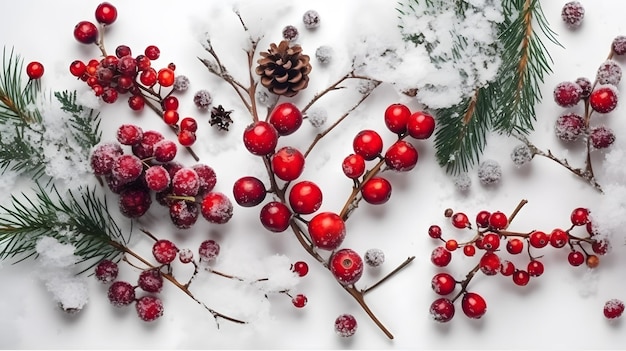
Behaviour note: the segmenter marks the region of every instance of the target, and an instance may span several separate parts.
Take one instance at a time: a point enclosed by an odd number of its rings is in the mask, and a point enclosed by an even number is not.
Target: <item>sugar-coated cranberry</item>
[[[622,300],[616,299],[609,299],[605,304],[603,308],[603,312],[604,316],[608,319],[615,319],[621,317],[625,309],[625,306]]]
[[[338,215],[332,212],[322,212],[315,215],[308,223],[308,231],[314,245],[320,249],[332,251],[338,248],[344,240],[346,233],[346,228],[344,220]]]
[[[296,261],[292,266],[291,270],[297,274],[297,275],[301,277],[306,276],[309,270],[308,264],[306,262],[302,261]]]
[[[154,321],[163,315],[163,306],[162,302],[158,297],[152,296],[143,296],[137,300],[136,305],[136,310],[139,317],[141,320],[148,322]]]
[[[607,148],[613,144],[616,138],[614,132],[609,128],[605,126],[599,126],[591,129],[589,136],[590,141],[593,148],[598,149],[603,149]]]
[[[243,139],[244,145],[248,151],[255,155],[264,156],[273,153],[278,142],[278,138],[279,134],[273,126],[267,122],[263,121],[259,121],[250,125],[244,130]]]
[[[527,271],[523,270],[516,270],[512,275],[512,279],[514,283],[515,284],[519,286],[525,286],[529,283],[530,277],[529,273]]]
[[[276,176],[282,180],[287,181],[292,181],[298,178],[302,173],[304,169],[305,161],[304,155],[297,149],[289,146],[281,148],[272,155],[271,160],[272,169]]]
[[[608,253],[611,247],[610,242],[610,241],[606,239],[601,239],[603,240],[597,240],[593,242],[591,246],[592,250],[595,254],[602,255],[604,255]]]
[[[163,166],[159,165],[153,165],[146,169],[144,175],[144,179],[148,188],[156,192],[160,192],[166,190],[170,185],[170,177],[168,172]]]
[[[487,306],[486,302],[482,296],[476,293],[468,292],[463,295],[461,306],[462,304],[462,309],[466,316],[473,319],[479,319],[485,314],[487,310]]]
[[[448,273],[442,273],[437,273],[431,280],[431,287],[436,294],[443,295],[447,295],[453,292],[455,288],[457,283],[453,277],[453,276]]]
[[[121,147],[118,143],[102,143],[95,147],[92,152],[90,158],[90,163],[93,173],[97,175],[106,175],[111,173],[115,159],[124,153]]]
[[[439,298],[432,303],[429,309],[429,313],[434,320],[441,323],[449,322],[453,317],[455,313],[455,308],[454,304],[450,299],[446,298]]]
[[[119,95],[117,91],[117,90],[114,89],[109,87],[105,87],[107,88],[104,88],[103,92],[100,96],[102,100],[106,103],[112,104],[113,103],[117,100]]]
[[[615,60],[609,59],[602,63],[599,67],[596,74],[597,84],[609,84],[614,86],[618,85],[621,79],[622,75],[622,70]]]
[[[615,37],[613,41],[612,42],[612,51],[617,55],[622,55],[626,54],[626,36],[620,35],[616,37]]]
[[[199,257],[202,262],[210,262],[215,261],[219,255],[221,247],[215,240],[209,239],[202,242],[199,247]]]
[[[373,177],[367,181],[362,185],[361,192],[363,199],[368,203],[376,205],[384,204],[390,199],[392,191],[392,187],[390,182],[386,179],[382,177]]]
[[[418,162],[418,152],[413,145],[408,142],[403,140],[399,140],[389,147],[384,156],[385,162],[389,169],[402,172],[412,170]]]
[[[153,151],[156,162],[161,162],[163,163],[171,161],[174,159],[177,153],[177,148],[176,143],[168,139],[164,139],[154,144],[154,151]]]
[[[42,77],[44,73],[44,67],[41,63],[36,61],[31,61],[33,62],[29,62],[26,68],[26,72],[30,80],[38,79]]]
[[[582,90],[581,97],[583,99],[587,99],[590,95],[593,86],[591,82],[588,78],[584,77],[580,77],[576,79],[575,83],[579,85],[580,86]]]
[[[342,165],[342,171],[348,178],[352,179],[356,179],[360,177],[364,174],[366,165],[365,164],[365,159],[361,155],[357,154],[350,154],[343,160]]]
[[[582,92],[582,88],[577,84],[573,82],[566,81],[558,84],[554,89],[553,94],[555,102],[560,106],[565,107],[570,107],[576,105],[580,101]]]
[[[98,39],[99,32],[97,26],[91,22],[87,21],[82,21],[75,25],[74,32],[73,32],[75,39],[81,43],[86,44],[91,44],[95,43]]]
[[[121,75],[133,76],[136,74],[137,70],[137,63],[135,59],[131,56],[126,56],[119,58],[119,60],[117,65],[117,69]]]
[[[149,209],[152,201],[151,198],[150,193],[147,188],[140,186],[131,186],[129,187],[124,187],[119,194],[119,204],[120,212],[125,216],[129,218],[137,218],[143,216]]]
[[[591,92],[589,99],[589,103],[592,109],[600,113],[607,113],[612,111],[616,108],[618,101],[618,96],[616,87],[612,85],[607,84],[598,86],[595,90]]]
[[[107,296],[112,305],[119,307],[125,306],[131,304],[135,299],[135,289],[130,283],[122,281],[115,281],[109,287]]]
[[[163,277],[158,269],[149,269],[141,272],[138,279],[138,286],[144,291],[152,293],[156,293],[160,292],[163,286]]]
[[[568,233],[561,229],[557,228],[555,228],[550,234],[550,245],[553,247],[557,248],[561,248],[563,247],[568,243],[569,237]]]
[[[481,258],[479,265],[481,271],[486,275],[494,275],[498,273],[500,269],[501,264],[500,259],[498,255],[492,252],[486,252]]]
[[[565,3],[562,9],[561,13],[561,17],[565,24],[571,28],[575,28],[579,27],[582,23],[584,17],[585,11],[583,5],[578,1],[572,1]]]
[[[376,131],[372,130],[363,130],[358,133],[355,137],[353,141],[353,149],[355,153],[360,155],[366,160],[372,160],[376,158],[381,154],[383,147],[383,142],[381,137]]]
[[[114,23],[117,17],[117,11],[116,7],[111,4],[107,2],[104,2],[99,4],[96,8],[95,13],[95,18],[100,24],[107,25]]]
[[[199,163],[191,167],[198,175],[200,184],[198,191],[199,194],[204,194],[208,192],[213,190],[217,182],[217,176],[215,170],[211,167],[205,164]]]
[[[301,308],[305,307],[308,301],[307,297],[303,294],[298,294],[292,298],[292,304],[297,308]]]
[[[435,121],[434,117],[427,113],[422,111],[418,111],[410,115],[407,122],[407,133],[412,137],[416,139],[428,139],[433,133],[435,129]]]
[[[356,333],[358,326],[356,319],[353,315],[349,314],[342,314],[335,319],[334,326],[335,332],[342,337],[350,337]]]
[[[146,159],[152,157],[154,154],[154,145],[165,138],[160,132],[152,130],[148,130],[143,132],[143,137],[140,143],[132,146],[132,153],[141,159]]]
[[[351,285],[357,282],[362,277],[364,265],[361,256],[354,250],[345,248],[337,251],[330,257],[330,269],[332,273],[339,282],[344,285]]]
[[[407,128],[407,124],[411,111],[405,104],[396,103],[388,106],[384,114],[384,120],[385,124],[390,131],[397,134],[402,134],[406,132]]]
[[[585,125],[583,117],[575,113],[567,113],[558,117],[555,123],[555,134],[560,140],[567,141],[574,141],[583,135],[585,129]]]
[[[177,228],[182,229],[187,229],[192,227],[196,222],[199,217],[199,206],[195,203],[190,202],[181,200],[177,200],[172,202],[169,206],[169,210],[170,218],[172,222]]]
[[[267,191],[263,182],[258,178],[251,176],[245,176],[236,181],[233,186],[233,196],[236,203],[243,207],[253,207],[261,203],[266,198]]]
[[[579,251],[573,250],[568,254],[568,261],[570,265],[574,266],[578,266],[582,265],[585,261],[585,257],[583,253]]]
[[[211,223],[222,224],[227,223],[232,218],[233,212],[233,206],[231,202],[225,194],[218,192],[209,192],[203,197],[201,204],[201,212],[204,218]]]
[[[98,263],[95,269],[95,277],[101,282],[107,284],[113,282],[117,278],[119,271],[118,264],[108,259],[104,259]]]
[[[183,263],[185,264],[190,263],[193,261],[193,252],[189,249],[185,248],[187,249],[181,249],[179,252],[179,260]]]
[[[507,252],[511,254],[518,254],[522,252],[524,247],[524,242],[521,240],[517,238],[512,238],[507,241],[506,248]]]
[[[448,265],[451,261],[452,257],[451,252],[446,249],[446,248],[442,246],[438,246],[440,247],[437,247],[432,251],[430,259],[433,264],[438,267],[444,267]]]
[[[260,212],[260,220],[263,226],[268,230],[274,232],[283,232],[289,227],[292,214],[288,207],[284,204],[282,202],[272,201],[263,206]]]
[[[196,196],[198,193],[200,185],[199,177],[196,171],[189,167],[185,167],[177,171],[172,178],[171,182],[172,186],[172,191],[173,195],[180,196]]]
[[[279,135],[283,136],[292,134],[302,125],[303,117],[301,112],[294,104],[286,102],[287,103],[282,103],[276,106],[270,115],[268,122],[277,130]]]
[[[161,239],[156,241],[153,245],[152,251],[154,258],[155,256],[156,261],[162,264],[168,264],[172,262],[176,257],[178,250],[176,246],[172,241],[165,239]]]
[[[118,141],[123,145],[133,145],[137,144],[142,141],[143,135],[143,130],[139,126],[132,124],[122,124],[118,129],[116,135]]]
[[[314,183],[310,181],[302,181],[293,185],[289,192],[288,201],[294,213],[303,214],[310,214],[316,212],[321,207],[323,198],[321,189]]]

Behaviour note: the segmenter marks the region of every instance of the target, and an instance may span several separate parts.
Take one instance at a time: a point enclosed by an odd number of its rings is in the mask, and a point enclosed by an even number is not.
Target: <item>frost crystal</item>
[[[486,160],[479,164],[478,171],[478,177],[482,184],[489,185],[498,183],[500,180],[502,175],[502,171],[501,167],[497,161],[493,160]]]
[[[468,174],[468,173],[464,172],[457,175],[453,178],[453,181],[455,186],[458,190],[463,192],[469,190],[471,186],[471,179]]]
[[[326,110],[321,108],[311,108],[307,113],[307,119],[311,124],[314,128],[319,128],[325,124],[327,120],[328,115]]]
[[[521,166],[531,161],[533,156],[531,151],[529,147],[525,144],[518,144],[513,150],[511,154],[511,158],[514,164],[518,166]]]

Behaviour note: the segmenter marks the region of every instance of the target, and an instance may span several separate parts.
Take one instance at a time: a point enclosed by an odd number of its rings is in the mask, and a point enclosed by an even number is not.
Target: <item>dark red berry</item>
[[[376,158],[381,154],[383,147],[383,142],[381,137],[376,131],[372,130],[363,130],[358,133],[355,137],[353,141],[353,149],[355,153],[360,155],[366,160],[372,160]]]
[[[244,130],[243,139],[246,149],[254,155],[264,156],[274,152],[278,139],[279,134],[273,126],[267,122],[259,121],[250,125]]]
[[[44,67],[40,62],[34,61],[29,63],[28,64],[26,68],[26,72],[30,80],[38,79],[42,77],[44,73]]]
[[[384,157],[386,165],[389,169],[402,172],[412,170],[418,162],[418,152],[413,145],[403,140],[399,140],[392,145],[386,152]]]
[[[607,148],[613,144],[616,138],[614,132],[610,128],[603,126],[599,126],[591,129],[589,136],[590,141],[592,146],[596,149],[603,149]]]
[[[140,186],[132,186],[128,187],[124,187],[119,194],[119,204],[120,212],[125,216],[129,218],[137,218],[143,216],[149,209],[152,201],[150,193],[147,188]]]
[[[149,322],[153,321],[157,319],[163,315],[163,306],[162,302],[159,298],[152,296],[144,296],[137,300],[136,305],[136,310],[139,317],[144,321]]]
[[[294,104],[286,102],[277,105],[270,115],[268,122],[275,128],[279,135],[283,136],[292,134],[302,125],[303,117],[301,112]]]
[[[397,134],[402,134],[406,132],[408,119],[411,114],[410,110],[407,106],[402,104],[397,103],[388,106],[384,114],[384,120],[385,124],[390,131]]]
[[[427,113],[422,111],[418,111],[410,115],[407,122],[407,133],[412,137],[416,139],[428,139],[433,133],[435,129],[435,119],[431,115]]]
[[[491,214],[489,211],[483,210],[479,212],[478,212],[476,216],[476,223],[479,228],[485,228],[489,226],[489,221]]]
[[[177,200],[172,202],[169,206],[169,210],[170,218],[172,222],[177,228],[182,229],[187,229],[193,226],[196,222],[199,217],[200,209],[199,211],[199,206],[195,203],[190,202],[181,200]]]
[[[611,248],[610,243],[607,239],[603,239],[601,240],[597,240],[592,243],[592,251],[596,254],[600,255],[604,255],[608,253],[610,249]]]
[[[442,230],[440,226],[436,225],[431,225],[428,230],[428,235],[432,238],[437,239],[441,238],[442,232]]]
[[[163,166],[159,165],[153,165],[146,169],[144,175],[144,179],[148,188],[156,192],[160,192],[165,190],[169,188],[170,184],[170,177],[168,172]]]
[[[304,169],[305,161],[304,155],[297,149],[292,147],[287,146],[278,150],[272,155],[271,160],[272,169],[276,176],[282,180],[287,181],[292,181],[298,178],[302,173]]]
[[[301,214],[311,214],[317,211],[322,206],[323,196],[321,190],[316,184],[310,181],[302,181],[293,185],[289,192],[288,201],[294,213]]]
[[[292,304],[297,308],[302,308],[306,305],[308,301],[307,297],[303,294],[298,294],[292,298]]]
[[[117,263],[106,259],[99,262],[95,269],[95,275],[98,280],[103,283],[107,284],[113,282],[117,278],[119,270]]]
[[[111,303],[112,304],[117,307],[120,307],[128,305],[135,301],[135,289],[130,283],[122,281],[116,281],[111,284],[108,290],[108,298]]]
[[[176,257],[178,250],[175,244],[169,240],[163,239],[156,241],[153,245],[152,251],[153,255],[157,261],[162,264],[168,264],[172,262]]]
[[[536,277],[541,276],[544,272],[544,264],[537,260],[532,260],[528,263],[527,268],[527,270],[528,274],[532,277]]]
[[[123,154],[123,151],[121,147],[118,143],[103,143],[95,147],[90,157],[90,164],[93,172],[97,175],[106,175],[111,173],[113,166],[114,162],[119,156]]]
[[[366,202],[374,205],[378,205],[386,203],[390,199],[392,191],[392,187],[390,182],[386,179],[382,177],[373,177],[363,184],[361,189],[361,193],[363,198]]]
[[[625,309],[625,305],[624,305],[623,301],[622,301],[618,299],[611,299],[606,302],[603,308],[603,312],[604,316],[608,319],[615,319],[621,317]]]
[[[358,326],[356,319],[353,315],[349,314],[343,314],[336,318],[334,325],[335,331],[339,336],[344,337],[350,337],[356,333]]]
[[[337,251],[331,256],[329,265],[332,273],[339,282],[344,285],[351,285],[357,282],[362,276],[364,265],[361,257],[358,253],[351,249],[342,249]]]
[[[464,294],[462,300],[462,309],[466,316],[473,319],[479,319],[485,314],[487,310],[487,306],[486,302],[483,297],[476,293],[470,292]]]
[[[453,317],[455,313],[455,308],[454,304],[450,299],[446,298],[439,298],[432,303],[429,310],[431,317],[436,321],[442,323],[449,322]]]
[[[301,277],[306,276],[309,270],[308,264],[306,262],[302,261],[296,261],[292,266],[292,271],[296,273],[297,275]]]
[[[161,103],[163,110],[177,110],[179,106],[179,101],[177,97],[173,96],[167,96]]]
[[[233,196],[236,203],[243,207],[253,207],[261,203],[265,199],[267,192],[264,183],[256,177],[247,176],[239,179],[233,184]]]
[[[447,266],[450,262],[452,258],[451,252],[446,249],[445,247],[441,246],[434,249],[431,254],[431,261],[434,265],[439,267],[443,267]]]
[[[521,270],[516,270],[512,276],[513,283],[519,286],[525,286],[529,283],[530,277],[529,273],[527,271]]]
[[[220,245],[215,241],[210,239],[202,242],[199,247],[199,254],[201,262],[211,262],[216,260],[219,255],[220,251]]]
[[[197,174],[199,178],[199,185],[198,194],[205,194],[213,190],[217,182],[217,176],[215,170],[211,167],[205,164],[199,163],[192,166],[192,168]]]
[[[189,167],[185,167],[177,171],[174,175],[171,180],[172,186],[172,194],[178,196],[196,196],[198,193],[200,185],[199,177],[196,171]]]
[[[209,192],[203,197],[201,204],[201,212],[204,218],[211,223],[222,224],[227,223],[232,218],[233,212],[233,207],[231,202],[226,195],[220,192]]]
[[[572,28],[576,28],[581,25],[584,17],[585,11],[581,3],[577,1],[571,1],[566,3],[563,7],[561,12],[561,16],[562,20],[566,23],[566,25]]]
[[[117,17],[117,11],[116,7],[111,4],[107,2],[103,2],[98,5],[95,11],[95,18],[100,24],[107,25],[114,23]]]
[[[351,154],[345,158],[342,163],[342,170],[347,177],[351,179],[356,179],[360,177],[364,174],[366,165],[365,164],[365,159],[361,155],[357,154]]]
[[[506,250],[511,254],[518,254],[522,252],[524,247],[524,242],[521,240],[517,238],[512,238],[507,241],[506,248]]]
[[[145,291],[152,293],[156,293],[160,292],[163,286],[163,277],[158,269],[149,269],[141,272],[138,279],[138,286]]]
[[[88,21],[81,21],[75,26],[74,31],[74,35],[75,39],[81,43],[86,44],[91,44],[95,43],[98,39],[99,32],[97,27],[92,23]]]
[[[144,51],[145,56],[149,58],[151,60],[157,60],[160,56],[160,50],[157,46],[153,45],[148,45]]]
[[[558,117],[555,123],[555,134],[560,140],[567,141],[574,141],[583,135],[585,129],[585,125],[583,117],[575,113],[567,113]]]
[[[436,294],[443,295],[447,295],[453,292],[456,286],[456,282],[452,275],[445,273],[438,273],[431,279],[431,287]]]
[[[292,214],[288,207],[284,204],[282,202],[272,201],[263,206],[260,212],[260,220],[263,226],[268,230],[274,232],[283,232],[289,227]]]
[[[454,227],[461,229],[469,228],[471,227],[468,216],[465,213],[459,212],[455,213],[451,216],[451,223],[452,223]]]
[[[582,252],[573,250],[568,255],[568,261],[570,265],[574,266],[578,266],[582,265],[585,261],[585,257],[583,253]]]
[[[164,139],[164,136],[159,132],[152,130],[147,130],[149,131],[144,131],[142,139],[139,144],[132,145],[132,153],[141,159],[146,159],[154,156],[154,145],[158,142]]]

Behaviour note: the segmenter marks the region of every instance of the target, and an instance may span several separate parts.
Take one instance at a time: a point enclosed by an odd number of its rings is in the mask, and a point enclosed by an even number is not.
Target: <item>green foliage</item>
[[[102,133],[100,129],[100,121],[99,114],[95,111],[91,109],[87,109],[83,106],[77,103],[76,92],[62,91],[64,92],[55,92],[54,95],[62,105],[62,110],[72,115],[69,121],[70,133],[82,148],[88,151],[100,142]]]
[[[41,116],[37,110],[31,108],[40,89],[40,84],[38,80],[30,81],[26,84],[23,83],[23,63],[19,56],[14,55],[13,50],[7,56],[6,48],[3,49],[3,58],[2,77],[0,77],[0,123],[21,121],[25,123],[41,123]]]

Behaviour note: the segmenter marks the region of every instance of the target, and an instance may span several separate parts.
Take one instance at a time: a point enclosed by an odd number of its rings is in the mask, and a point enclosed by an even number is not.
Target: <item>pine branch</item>
[[[83,106],[77,103],[77,98],[76,91],[72,92],[64,91],[62,92],[55,92],[54,95],[62,105],[61,109],[71,115],[69,122],[70,133],[80,146],[86,150],[90,150],[100,142],[102,133],[100,129],[100,122],[99,113],[91,109],[87,109]]]
[[[22,80],[23,72],[23,63],[19,56],[13,54],[13,50],[7,55],[6,48],[3,48],[2,75],[0,79],[0,123],[4,124],[8,121],[30,123],[37,123],[41,121],[41,116],[38,111],[30,108],[34,104],[37,94],[40,89],[40,84],[38,80],[30,81],[25,85]]]
[[[32,179],[36,180],[45,174],[45,167],[41,145],[37,143],[32,142],[33,139],[40,140],[42,139],[41,131],[31,129],[31,126],[20,123],[18,125],[12,126],[10,125],[0,129],[0,173],[3,174],[8,170],[22,174],[28,174]]]
[[[21,197],[11,196],[11,206],[0,206],[0,259],[19,258],[18,262],[35,255],[37,241],[42,237],[47,236],[52,237],[66,244],[71,244],[75,246],[75,255],[81,258],[81,262],[96,260],[84,270],[90,269],[101,259],[115,257],[122,253],[118,248],[120,244],[125,245],[128,240],[123,234],[120,228],[108,211],[106,200],[99,198],[94,189],[82,188],[76,192],[69,190],[65,196],[61,195],[53,185],[50,189],[45,189],[38,183],[33,196],[22,193]]]

